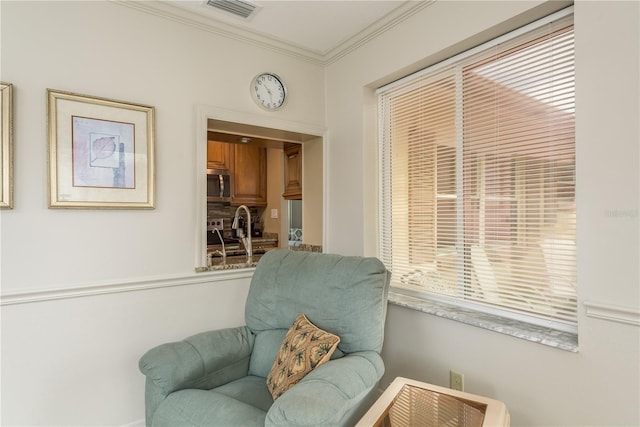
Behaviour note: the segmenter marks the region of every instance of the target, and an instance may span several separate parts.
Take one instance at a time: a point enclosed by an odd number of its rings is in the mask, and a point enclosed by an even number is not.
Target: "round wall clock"
[[[271,111],[279,109],[284,104],[287,93],[286,87],[282,81],[276,74],[267,72],[265,73],[258,74],[252,81],[250,89],[254,101],[261,107]]]

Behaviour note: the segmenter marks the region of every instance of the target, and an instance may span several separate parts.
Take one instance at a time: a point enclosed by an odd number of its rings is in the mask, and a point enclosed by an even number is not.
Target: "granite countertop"
[[[256,257],[254,255],[254,261],[250,263],[243,262],[239,263],[235,263],[220,265],[215,265],[208,267],[197,267],[195,272],[200,273],[210,271],[217,271],[237,269],[252,268],[256,267],[257,263]]]
[[[212,257],[212,265],[207,267],[196,267],[196,272],[218,271],[249,268],[254,268],[264,253],[277,248],[278,241],[277,234],[270,236],[268,232],[265,236],[261,237],[252,238],[252,247],[254,252],[251,263],[246,263],[246,253],[240,243],[234,243],[226,245],[225,250],[227,255],[225,264],[222,263],[222,257],[218,255]],[[322,252],[322,246],[316,245],[300,245],[296,247],[289,247],[290,250],[315,252]],[[212,252],[222,249],[222,245],[208,245],[208,252]]]
[[[232,251],[232,255],[227,254],[226,262],[223,265],[223,258],[217,256],[212,258],[212,265],[205,267],[197,267],[195,272],[200,272],[215,271],[236,269],[251,268],[255,267],[263,254],[267,252],[266,250],[261,253],[254,253],[252,257],[252,262],[248,263],[246,261],[246,254],[243,249],[241,252]]]
[[[252,243],[257,244],[255,243],[262,244],[267,244],[265,243],[272,244],[277,244],[278,240],[277,236],[275,237],[252,237]]]

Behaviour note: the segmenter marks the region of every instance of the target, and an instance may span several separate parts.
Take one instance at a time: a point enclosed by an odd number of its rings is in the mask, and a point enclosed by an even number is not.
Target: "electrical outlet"
[[[278,210],[277,208],[275,209],[271,209],[271,219],[277,219],[278,217]]]
[[[450,388],[454,390],[463,391],[464,391],[464,375],[455,371],[451,370],[450,371]]]

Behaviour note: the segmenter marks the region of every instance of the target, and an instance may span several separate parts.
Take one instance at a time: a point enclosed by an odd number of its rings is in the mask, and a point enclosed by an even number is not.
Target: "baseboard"
[[[120,426],[121,427],[145,427],[145,421],[146,420],[142,419]]]

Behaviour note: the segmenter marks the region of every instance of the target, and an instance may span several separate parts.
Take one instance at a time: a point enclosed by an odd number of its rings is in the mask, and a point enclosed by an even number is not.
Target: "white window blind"
[[[574,55],[572,15],[563,14],[549,18],[379,89],[381,190],[380,205],[380,257],[392,273],[392,285],[399,291],[430,297],[438,297],[508,316],[571,331],[575,330],[577,319],[576,284],[575,181]]]

